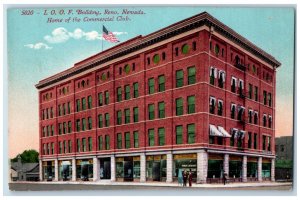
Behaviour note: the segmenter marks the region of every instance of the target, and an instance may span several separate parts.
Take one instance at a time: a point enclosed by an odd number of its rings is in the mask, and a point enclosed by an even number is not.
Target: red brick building
[[[40,162],[41,180],[95,180],[110,179],[114,181],[162,181],[171,182],[182,176],[182,171],[192,171],[194,181],[200,183],[220,181],[225,173],[234,181],[253,181],[274,180],[275,97],[276,69],[280,64],[277,60],[210,15],[204,12],[174,24],[145,36],[139,36],[90,57],[59,73],[40,81],[36,86],[39,91]]]

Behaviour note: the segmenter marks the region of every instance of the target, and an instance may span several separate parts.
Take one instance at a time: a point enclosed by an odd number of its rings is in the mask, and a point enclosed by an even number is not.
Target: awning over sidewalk
[[[230,139],[231,135],[223,128],[224,127],[218,126],[218,130],[223,134],[223,137],[229,137]]]

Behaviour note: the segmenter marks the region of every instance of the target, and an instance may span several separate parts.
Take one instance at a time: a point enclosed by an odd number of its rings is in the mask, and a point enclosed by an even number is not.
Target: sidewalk
[[[55,182],[56,181],[48,182],[45,181],[41,182],[13,182],[16,183],[24,183],[28,184],[32,183],[37,184],[37,183],[42,184],[53,184],[66,185],[70,184],[77,185],[83,184],[81,185],[102,185],[123,186],[140,186],[161,187],[183,187],[181,186],[180,186],[176,183],[154,182],[113,182],[109,180],[105,181],[101,180],[103,181],[91,182],[85,182],[81,181],[71,182],[66,181],[62,182],[63,181]],[[259,187],[280,186],[291,186],[292,188],[292,182],[251,182],[247,183],[229,183],[225,185],[221,184],[193,184],[192,187],[197,188],[233,188],[254,187]]]

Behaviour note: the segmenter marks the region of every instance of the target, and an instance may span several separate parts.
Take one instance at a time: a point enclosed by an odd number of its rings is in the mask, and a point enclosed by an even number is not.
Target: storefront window
[[[43,162],[43,178],[46,180],[53,180],[55,178],[54,167],[54,161],[46,161],[48,162]]]
[[[72,176],[72,166],[70,161],[61,161],[59,164],[59,179],[61,179],[65,181],[67,180],[71,180]]]
[[[140,178],[140,161],[134,161],[133,164],[133,178]]]
[[[123,178],[124,176],[124,171],[123,162],[116,162],[116,178]]]
[[[271,163],[262,163],[262,176],[263,178],[267,178],[271,177]]]
[[[208,171],[207,178],[223,178],[223,160],[208,160]]]
[[[257,166],[258,168],[257,162],[248,162],[247,165],[247,177],[252,177],[250,178],[255,177],[257,177],[257,172],[258,174],[257,170]]]
[[[156,155],[154,156],[147,156],[146,169],[146,177],[149,181],[149,179],[153,181],[166,181],[166,155]]]
[[[187,172],[191,171],[192,173],[193,180],[195,183],[197,176],[197,155],[195,154],[182,154],[177,155],[174,155],[174,172],[173,176],[176,177],[178,177],[178,173],[186,171]]]
[[[76,177],[79,179],[86,181],[88,181],[89,178],[93,178],[93,160],[89,159],[91,160],[77,160],[76,167]]]
[[[239,178],[242,177],[242,162],[240,161],[229,161],[229,177],[235,178]]]

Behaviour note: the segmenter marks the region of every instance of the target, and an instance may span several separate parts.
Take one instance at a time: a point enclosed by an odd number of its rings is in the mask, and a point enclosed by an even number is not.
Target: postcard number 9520
[[[22,10],[21,15],[33,15],[34,13],[34,11],[32,10]]]

